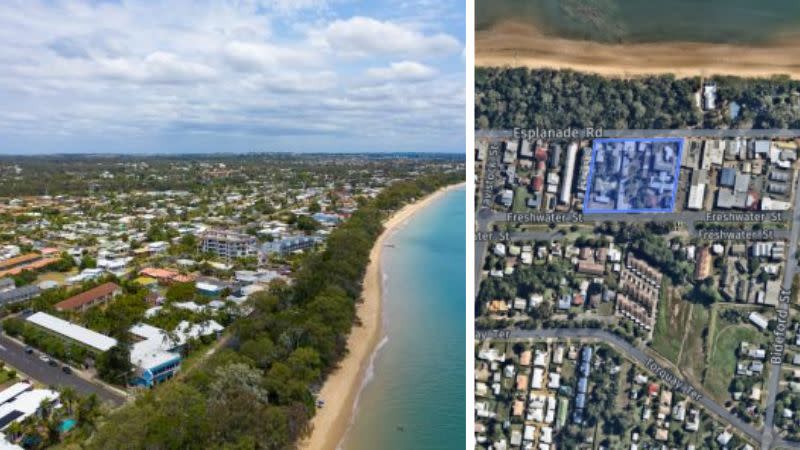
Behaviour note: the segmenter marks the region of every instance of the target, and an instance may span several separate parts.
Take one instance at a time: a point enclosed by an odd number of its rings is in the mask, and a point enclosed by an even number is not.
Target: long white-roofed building
[[[218,334],[225,328],[214,320],[208,320],[200,323],[180,322],[172,333],[144,323],[137,324],[128,329],[134,338],[130,351],[130,361],[136,370],[129,382],[133,385],[150,387],[172,377],[180,368],[182,358],[181,349],[190,340]],[[28,322],[69,341],[78,343],[97,352],[105,352],[118,344],[116,339],[42,312],[38,312],[26,318]]]
[[[46,313],[42,312],[38,312],[27,317],[27,321],[61,337],[65,338],[83,345],[95,351],[104,352],[112,348],[117,344],[117,340],[105,335]]]

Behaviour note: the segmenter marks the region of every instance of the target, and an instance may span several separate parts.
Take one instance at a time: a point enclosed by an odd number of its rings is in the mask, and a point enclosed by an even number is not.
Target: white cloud
[[[309,10],[321,12],[328,9],[329,3],[327,0],[264,0],[260,2],[260,6],[280,13],[291,14]]]
[[[217,76],[217,71],[213,68],[206,65],[182,59],[172,53],[157,51],[147,55],[141,60],[134,60],[121,58],[97,60],[98,72],[101,76],[129,81],[145,83],[193,83],[211,80]]]
[[[393,11],[391,20],[380,16],[386,5],[374,7],[375,18],[366,17],[373,3],[358,8],[363,16],[353,17],[335,8],[335,0],[232,0],[221,2],[206,0],[173,0],[166,6],[144,0],[117,2],[32,0],[0,3],[0,40],[15,44],[0,47],[0,153],[18,151],[107,151],[144,145],[143,151],[198,149],[188,143],[208,146],[212,150],[237,150],[233,140],[246,136],[247,148],[303,149],[255,144],[272,142],[296,145],[308,135],[330,138],[318,141],[313,149],[389,149],[396,150],[455,149],[454,140],[463,141],[464,100],[463,65],[458,56],[463,45],[439,28]],[[375,136],[396,138],[375,140]]]
[[[275,71],[286,70],[293,70],[299,68],[319,67],[322,62],[322,56],[310,49],[282,47],[271,44],[235,41],[226,44],[223,50],[224,57],[236,70],[245,71],[254,71],[270,69]]]
[[[417,81],[428,80],[434,77],[438,73],[435,69],[420,63],[409,61],[404,61],[391,63],[389,67],[371,68],[367,70],[367,76],[374,79],[385,81]]]
[[[428,57],[457,52],[461,50],[461,43],[449,34],[439,33],[427,35],[410,27],[387,21],[383,21],[367,17],[356,16],[346,20],[336,20],[320,31],[312,31],[312,41],[316,45],[335,52],[360,56],[375,56],[386,54],[413,55],[423,57]]]

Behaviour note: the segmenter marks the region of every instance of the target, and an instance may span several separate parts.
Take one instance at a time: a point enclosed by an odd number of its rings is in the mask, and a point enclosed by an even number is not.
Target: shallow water
[[[367,374],[368,379],[359,397],[356,416],[340,447],[346,450],[464,449],[465,445],[465,258],[465,192],[463,188],[446,194],[415,215],[386,241],[396,247],[383,248],[384,289],[383,308],[385,338],[375,355]]]
[[[548,34],[560,37],[608,42],[666,42],[681,41],[750,44],[766,42],[781,34],[800,31],[800,0],[786,0],[755,1],[749,0],[660,0],[656,1],[630,0],[476,0],[476,27],[481,31],[506,20],[528,23]]]

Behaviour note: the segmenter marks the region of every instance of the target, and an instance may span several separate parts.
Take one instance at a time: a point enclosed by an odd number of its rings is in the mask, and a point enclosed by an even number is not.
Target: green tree
[[[170,302],[187,301],[193,300],[196,295],[196,288],[192,282],[188,282],[186,283],[174,283],[169,286],[165,294],[165,298]]]
[[[95,362],[98,374],[102,379],[112,383],[125,386],[130,380],[130,376],[133,369],[130,359],[130,353],[129,346],[122,342],[118,342],[118,344],[106,351],[99,354]]]

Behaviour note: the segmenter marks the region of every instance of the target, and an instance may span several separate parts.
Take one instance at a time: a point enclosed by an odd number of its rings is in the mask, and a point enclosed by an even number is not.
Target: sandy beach
[[[631,77],[639,75],[671,73],[679,77],[706,76],[718,74],[748,77],[766,77],[778,74],[785,74],[800,80],[800,38],[796,35],[785,35],[768,44],[760,45],[736,45],[687,42],[611,44],[566,39],[544,35],[531,25],[507,21],[476,33],[476,66],[491,67],[516,67],[570,69],[610,76]]]
[[[318,397],[325,402],[325,406],[318,410],[311,423],[313,428],[312,435],[300,444],[300,449],[311,450],[331,450],[336,448],[350,424],[355,402],[360,389],[374,349],[383,337],[382,322],[382,300],[381,296],[382,282],[381,258],[383,249],[397,228],[419,211],[447,192],[462,187],[463,183],[442,188],[412,204],[407,205],[388,218],[384,224],[384,231],[373,246],[363,285],[363,302],[357,306],[357,314],[361,322],[361,326],[354,326],[348,338],[348,353],[339,366],[326,380]]]

